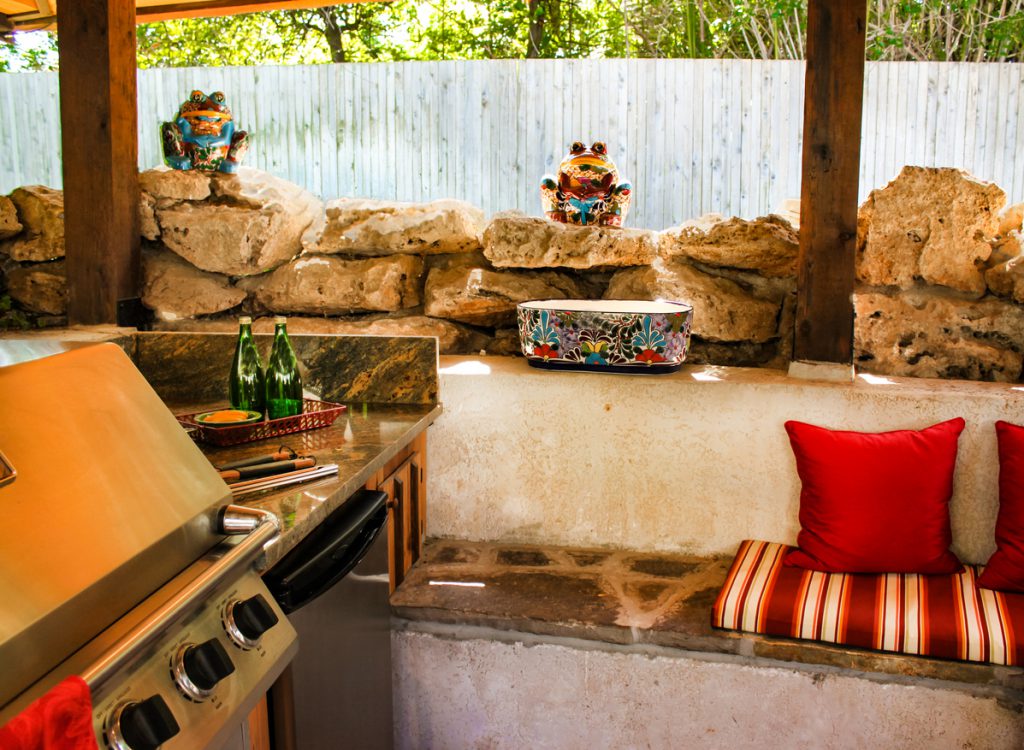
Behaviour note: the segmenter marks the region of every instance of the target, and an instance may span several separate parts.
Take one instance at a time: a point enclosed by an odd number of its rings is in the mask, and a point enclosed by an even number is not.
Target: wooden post
[[[851,365],[853,360],[853,305],[863,91],[865,55],[866,3],[862,0],[809,0],[805,94],[798,288],[794,350],[794,360]]]
[[[69,296],[68,315],[70,324],[117,323],[118,301],[137,297],[139,284],[138,171],[135,30],[135,3],[127,0],[77,0],[58,4],[58,37],[64,195],[66,263]]]

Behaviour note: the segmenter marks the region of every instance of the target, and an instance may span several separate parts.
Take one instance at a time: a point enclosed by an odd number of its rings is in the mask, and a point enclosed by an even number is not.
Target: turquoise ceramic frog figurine
[[[182,170],[194,169],[235,173],[248,147],[248,134],[244,131],[236,130],[231,111],[225,103],[225,95],[221,92],[214,92],[208,96],[196,89],[179,108],[174,122],[163,123],[161,130],[165,163],[172,168]]]
[[[579,225],[622,226],[630,206],[632,187],[628,182],[620,181],[615,165],[608,156],[606,145],[598,140],[589,149],[579,140],[571,145],[569,154],[561,162],[557,176],[547,175],[543,178],[541,186],[541,197],[544,210],[548,218],[554,221]]]

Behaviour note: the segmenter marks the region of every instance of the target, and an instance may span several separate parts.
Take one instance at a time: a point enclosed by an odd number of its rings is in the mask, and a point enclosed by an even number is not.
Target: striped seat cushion
[[[1004,593],[977,588],[978,567],[966,565],[963,573],[934,575],[902,574],[847,574],[819,572],[783,565],[783,559],[791,547],[782,544],[748,540],[742,543],[713,609],[711,622],[715,627],[810,640],[884,651],[1004,665],[1024,665],[1024,594]]]

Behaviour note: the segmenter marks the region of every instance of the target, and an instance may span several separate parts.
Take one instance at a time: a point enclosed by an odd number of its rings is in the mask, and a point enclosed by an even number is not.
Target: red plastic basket
[[[346,405],[312,399],[305,399],[303,413],[298,415],[236,426],[213,427],[201,424],[194,420],[196,416],[205,412],[198,412],[176,416],[179,423],[191,430],[192,439],[220,446],[227,446],[256,441],[298,432],[317,429],[330,426],[345,409]]]

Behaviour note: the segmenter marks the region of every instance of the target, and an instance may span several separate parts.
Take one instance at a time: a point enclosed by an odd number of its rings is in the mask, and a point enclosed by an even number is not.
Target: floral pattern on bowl
[[[614,300],[545,300],[520,303],[516,309],[522,351],[532,366],[552,369],[631,372],[671,372],[679,369],[687,353],[692,322],[692,306],[677,302]]]

